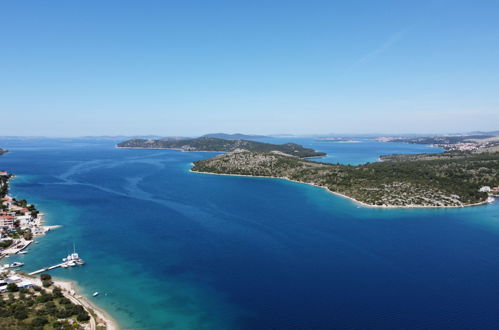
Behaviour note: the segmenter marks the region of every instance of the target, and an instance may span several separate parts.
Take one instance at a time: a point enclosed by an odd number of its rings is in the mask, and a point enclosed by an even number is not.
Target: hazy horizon
[[[363,133],[359,132],[341,133],[333,133],[335,132],[321,134],[321,133],[300,134],[286,133],[257,134],[250,132],[208,132],[200,134],[195,134],[189,135],[185,134],[181,135],[161,134],[120,134],[86,135],[69,135],[65,136],[61,135],[0,135],[0,138],[31,138],[35,139],[40,138],[62,138],[60,139],[69,138],[111,138],[146,137],[162,137],[194,138],[212,134],[233,134],[250,135],[269,137],[312,137],[361,137],[404,136],[427,136],[450,135],[483,134],[488,134],[499,135],[499,130],[481,131],[476,130],[474,131],[452,132],[433,132],[423,133],[413,132],[397,133],[383,132],[375,133],[377,132]]]

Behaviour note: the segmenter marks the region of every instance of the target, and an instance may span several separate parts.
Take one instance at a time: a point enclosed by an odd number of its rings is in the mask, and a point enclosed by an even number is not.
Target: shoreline
[[[120,149],[133,149],[152,150],[174,150],[184,152],[198,152],[217,153],[229,153],[226,151],[210,151],[190,150],[186,150],[179,148],[159,148],[139,147],[123,147],[115,146],[115,148]]]
[[[461,208],[479,206],[485,205],[489,203],[488,199],[482,202],[457,206],[435,206],[413,205],[398,206],[394,205],[374,205],[363,202],[338,192],[332,191],[327,187],[305,182],[295,180],[283,177],[265,176],[246,175],[236,174],[228,174],[208,172],[193,171],[191,167],[188,172],[194,173],[205,174],[209,175],[232,176],[245,177],[252,178],[264,178],[279,179],[297,183],[304,184],[324,189],[329,193],[351,200],[355,203],[367,208],[388,209],[436,209],[457,208]]]
[[[101,308],[98,307],[84,296],[81,295],[81,290],[78,286],[77,282],[53,277],[52,280],[53,284],[51,285],[61,288],[63,295],[77,305],[81,305],[89,314],[91,317],[88,323],[91,330],[100,327],[105,326],[107,330],[118,330],[120,329],[117,321]],[[43,288],[42,282],[40,278],[36,276],[32,276],[22,272],[16,273],[22,278],[31,282],[38,286]]]
[[[91,330],[95,330],[100,326],[105,326],[105,329],[112,330],[120,330],[118,321],[103,309],[97,306],[81,293],[84,291],[80,289],[76,281],[71,281],[53,277],[52,280],[54,285],[60,287],[64,295],[74,303],[83,307],[89,313],[91,317],[88,324],[89,324]],[[39,287],[43,287],[41,279],[39,276],[32,276],[25,273],[24,272],[14,271],[15,273],[28,280],[36,283]],[[39,238],[46,235],[48,231],[62,227],[62,225],[44,225],[45,220],[43,218],[40,222],[40,227],[43,228],[43,234],[37,236]],[[14,174],[12,177],[7,180],[6,184],[10,189],[10,181],[16,177]],[[17,252],[15,254],[31,245],[31,243],[35,240],[33,239],[21,249]],[[45,213],[38,213],[43,217]]]
[[[77,281],[70,281],[58,278],[53,278],[54,285],[58,286],[62,289],[66,297],[80,305],[82,305],[89,313],[95,321],[97,327],[104,322],[107,330],[120,330],[117,320],[115,319],[103,309],[97,306],[87,298],[81,294],[81,290],[78,285]],[[72,295],[72,291],[74,294]]]
[[[198,152],[215,153],[219,153],[228,154],[236,151],[216,151],[196,150],[185,150],[181,148],[159,148],[139,147],[123,147],[115,146],[115,148],[120,149],[132,149],[153,150],[174,150],[184,152]],[[318,158],[322,158],[327,156],[327,154],[314,156],[304,157],[300,157],[289,154],[282,153],[290,157],[295,157],[301,159]]]

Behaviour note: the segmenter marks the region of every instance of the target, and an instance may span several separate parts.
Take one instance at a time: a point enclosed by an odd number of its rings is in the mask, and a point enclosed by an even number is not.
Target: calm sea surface
[[[84,294],[115,317],[124,329],[468,329],[491,329],[499,327],[499,203],[463,209],[399,210],[369,209],[311,186],[274,179],[215,176],[188,172],[191,162],[216,155],[212,153],[189,153],[165,150],[127,150],[114,148],[114,140],[23,140],[1,139],[0,146],[12,150],[0,158],[0,168],[17,174],[11,185],[11,195],[34,202],[46,214],[48,223],[64,226],[49,233],[25,255],[9,259],[25,261],[25,272],[57,263],[71,250],[74,243],[87,264],[83,267],[54,270],[53,275],[78,282]],[[322,161],[356,164],[375,160],[382,154],[439,151],[425,146],[365,141],[350,144],[315,141],[309,138],[291,140],[329,153]],[[90,297],[95,290],[101,293],[98,297]],[[287,143],[290,139],[273,140]]]

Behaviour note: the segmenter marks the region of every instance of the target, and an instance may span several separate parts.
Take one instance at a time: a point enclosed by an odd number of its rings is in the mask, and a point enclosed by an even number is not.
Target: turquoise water
[[[87,263],[84,267],[54,270],[51,274],[78,282],[85,295],[116,318],[124,328],[137,329],[320,329],[343,328],[357,329],[416,328],[449,329],[488,329],[497,327],[499,316],[499,203],[465,209],[391,210],[365,208],[315,187],[275,179],[214,176],[188,172],[191,162],[215,155],[211,153],[188,153],[166,150],[133,150],[115,149],[113,141],[85,140],[3,140],[0,145],[12,151],[0,158],[0,169],[7,169],[19,176],[12,181],[12,194],[33,201],[45,213],[49,224],[62,224],[63,228],[52,231],[25,255],[16,258],[25,262],[27,271],[55,264],[71,250],[73,242]],[[296,141],[329,152],[326,161],[353,163],[376,160],[381,153],[439,151],[428,147],[366,141],[356,144],[321,143],[309,139]],[[102,292],[98,297],[90,297],[93,291]]]

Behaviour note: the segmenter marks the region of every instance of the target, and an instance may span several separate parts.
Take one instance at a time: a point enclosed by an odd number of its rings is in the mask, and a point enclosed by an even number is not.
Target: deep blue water
[[[366,208],[312,186],[272,179],[215,176],[188,172],[191,162],[214,155],[210,153],[188,153],[165,150],[133,150],[115,149],[113,141],[77,140],[2,140],[0,146],[12,150],[0,158],[0,169],[6,169],[18,175],[12,182],[12,195],[31,200],[47,215],[48,223],[65,226],[49,233],[24,256],[17,257],[25,262],[27,271],[54,264],[72,249],[73,241],[87,263],[84,267],[54,270],[53,275],[77,281],[86,295],[98,290],[102,295],[90,299],[107,310],[125,328],[140,329],[491,329],[499,326],[499,206],[497,202],[484,206],[460,209],[390,210]],[[376,160],[380,154],[406,152],[437,151],[428,147],[369,141],[353,144],[318,142],[309,139],[296,141],[329,152],[325,161],[355,163]]]

